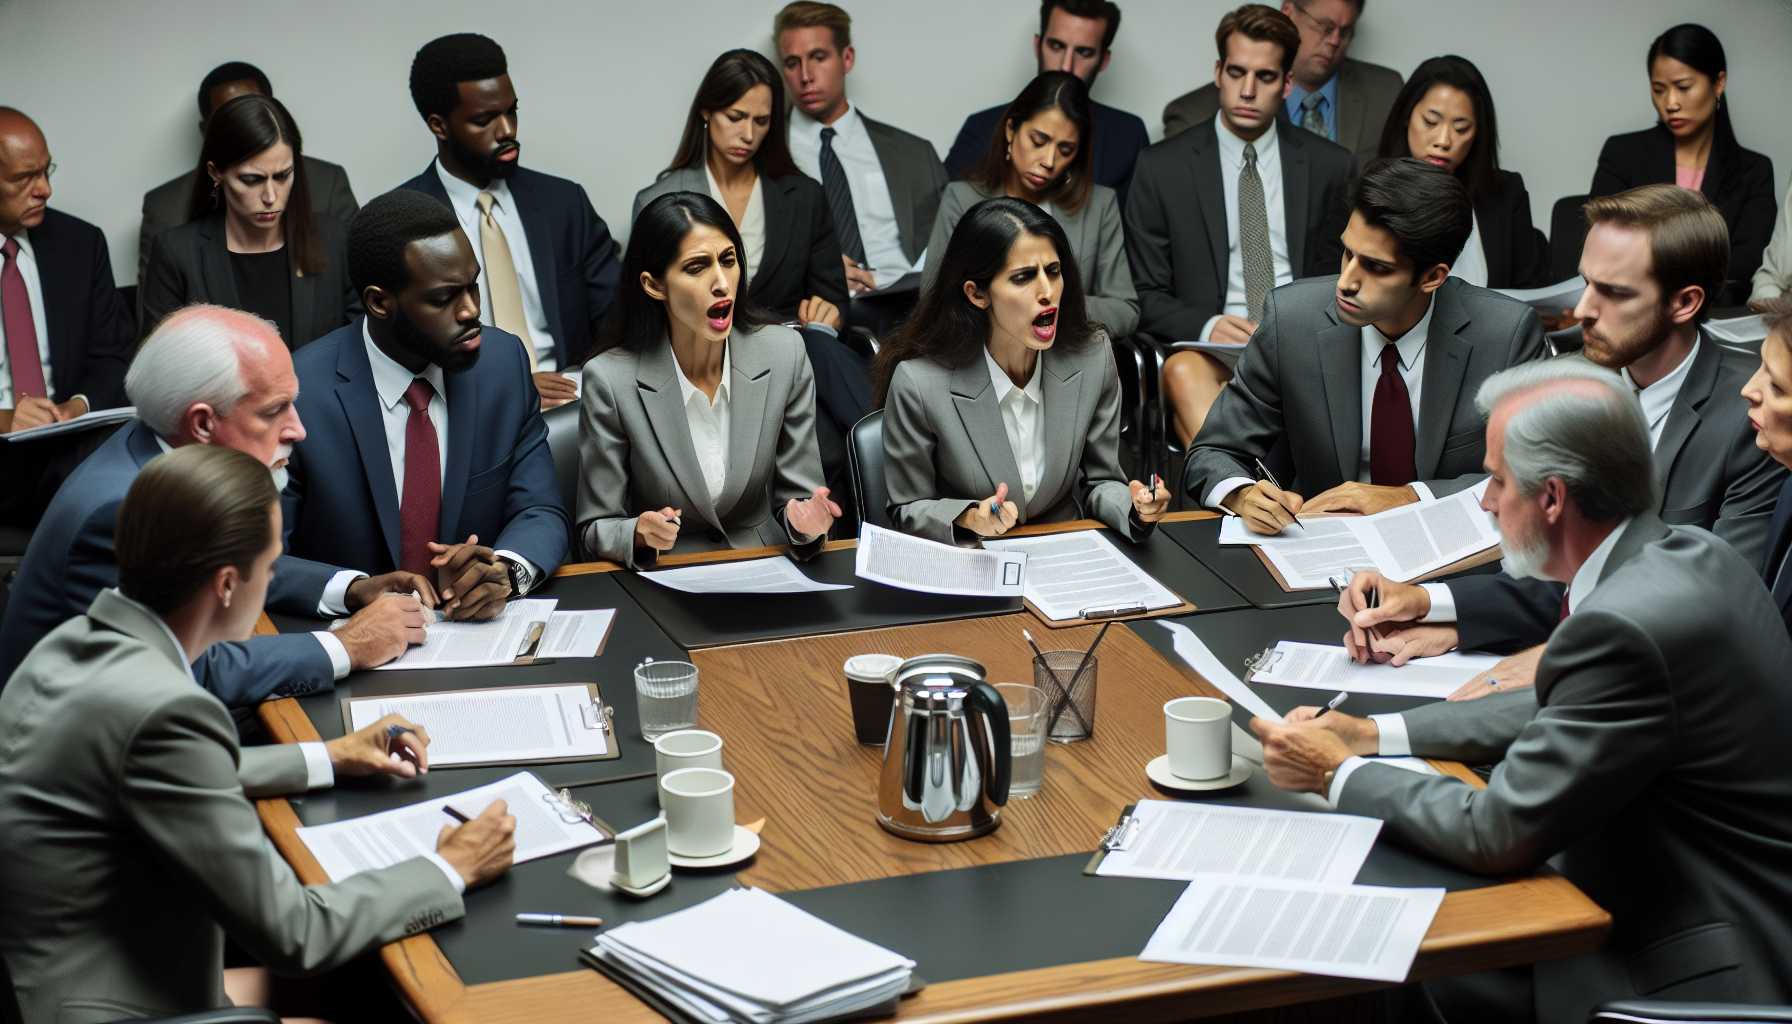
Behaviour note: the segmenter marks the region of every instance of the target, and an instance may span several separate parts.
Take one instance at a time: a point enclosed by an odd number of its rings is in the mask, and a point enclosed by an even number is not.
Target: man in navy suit
[[[295,359],[308,438],[295,448],[285,500],[289,553],[326,559],[370,573],[403,571],[431,577],[420,589],[423,599],[453,619],[489,619],[499,614],[508,598],[525,594],[559,567],[568,552],[570,521],[563,506],[526,353],[517,336],[480,324],[480,270],[472,246],[449,207],[418,191],[400,190],[375,198],[355,216],[349,235],[349,273],[368,315],[303,347]]]
[[[575,384],[559,372],[575,368],[591,354],[599,325],[616,295],[620,256],[611,233],[578,183],[520,167],[517,102],[503,50],[485,35],[461,33],[435,39],[417,51],[411,70],[410,87],[414,104],[437,142],[437,159],[419,175],[399,187],[425,193],[449,205],[472,246],[481,273],[480,296],[484,322],[525,340],[544,410],[577,398]]]
[[[170,315],[144,343],[125,378],[125,390],[138,413],[83,462],[57,492],[25,552],[0,627],[0,682],[6,679],[41,638],[68,619],[83,614],[100,591],[117,585],[114,536],[119,507],[141,468],[163,452],[189,444],[219,444],[250,454],[269,466],[283,486],[290,452],[306,434],[293,402],[298,386],[289,352],[273,325],[245,312],[214,306],[192,306]],[[270,609],[306,617],[337,616],[359,608],[346,625],[332,632],[296,633],[214,645],[194,665],[196,679],[228,706],[244,709],[270,696],[302,694],[326,688],[349,671],[383,664],[424,638],[423,609],[410,592],[428,584],[421,576],[393,574],[371,577],[300,558],[281,557],[267,597]]]
[[[1040,11],[1040,32],[1033,38],[1038,72],[1067,71],[1083,79],[1090,89],[1111,58],[1110,50],[1120,22],[1120,8],[1110,0],[1042,0]],[[1149,144],[1148,131],[1139,116],[1091,100],[1094,125],[1093,174],[1095,183],[1115,189],[1123,202],[1138,154]],[[1007,102],[970,115],[963,124],[945,160],[946,171],[956,180],[970,174],[989,151]]]

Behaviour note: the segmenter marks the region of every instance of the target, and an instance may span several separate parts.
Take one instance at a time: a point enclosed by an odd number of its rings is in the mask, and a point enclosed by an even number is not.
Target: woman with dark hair
[[[651,566],[662,552],[788,544],[799,559],[815,555],[841,511],[824,486],[814,431],[814,379],[797,332],[771,322],[748,301],[751,270],[739,230],[723,206],[703,193],[674,192],[650,201],[636,218],[624,257],[619,296],[607,322],[600,353],[585,364],[582,377],[578,534],[589,554],[639,568]]]
[[[1765,155],[1742,148],[1733,130],[1727,95],[1727,60],[1720,40],[1705,26],[1688,23],[1669,29],[1652,42],[1647,55],[1647,68],[1658,124],[1652,128],[1608,138],[1602,149],[1590,191],[1592,197],[1610,195],[1648,183],[1674,184],[1703,193],[1719,209],[1730,232],[1731,256],[1724,287],[1711,305],[1737,305],[1745,301],[1750,280],[1759,267],[1777,211],[1772,163]]]
[[[145,336],[170,312],[193,303],[210,303],[250,311],[274,323],[290,349],[344,325],[359,308],[346,269],[346,235],[334,219],[313,216],[299,131],[285,107],[273,97],[245,93],[222,105],[210,117],[196,173],[188,222],[156,237],[140,287],[141,327]]]
[[[1141,540],[1168,507],[1169,491],[1123,480],[1118,462],[1119,385],[1105,329],[1088,321],[1080,275],[1062,226],[1045,211],[1023,200],[997,196],[970,207],[941,251],[928,257],[938,272],[905,325],[879,349],[874,367],[876,398],[885,411],[882,430],[891,518],[900,530],[938,541],[961,544],[1001,535],[1018,523],[1096,518],[1131,540]]]
[[[1037,205],[1060,222],[1083,277],[1082,284],[1090,318],[1104,326],[1112,337],[1130,335],[1138,327],[1139,305],[1126,255],[1122,219],[1115,191],[1092,183],[1090,169],[1094,127],[1086,87],[1076,75],[1055,71],[1039,74],[1007,108],[984,159],[969,179],[950,183],[943,192],[927,252],[942,253],[965,210],[985,199],[1004,195]],[[936,276],[931,260],[924,272],[924,286]]]
[[[1445,169],[1462,181],[1474,207],[1473,229],[1464,250],[1451,267],[1451,275],[1478,286],[1496,288],[1525,288],[1547,283],[1547,241],[1533,226],[1529,195],[1520,174],[1500,168],[1497,118],[1490,90],[1476,66],[1461,56],[1449,55],[1427,59],[1414,70],[1396,98],[1380,140],[1379,157],[1413,157]]]

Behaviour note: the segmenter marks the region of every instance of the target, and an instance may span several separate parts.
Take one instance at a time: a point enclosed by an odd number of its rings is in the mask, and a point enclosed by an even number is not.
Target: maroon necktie
[[[1416,480],[1414,423],[1409,392],[1401,375],[1397,346],[1389,342],[1381,353],[1381,374],[1373,394],[1370,427],[1370,482],[1375,485],[1404,486]]]
[[[14,407],[25,396],[48,397],[38,347],[37,335],[25,282],[17,264],[18,242],[8,237],[0,248],[5,263],[0,268],[0,309],[3,313],[7,362],[11,376]]]
[[[428,414],[429,403],[434,393],[433,387],[425,378],[414,378],[403,397],[411,409],[405,429],[405,465],[400,514],[400,569],[431,577],[429,542],[436,541],[441,499],[441,479],[438,437]]]

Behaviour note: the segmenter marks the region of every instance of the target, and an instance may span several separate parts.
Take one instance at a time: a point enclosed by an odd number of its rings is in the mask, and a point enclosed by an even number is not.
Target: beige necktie
[[[481,191],[476,200],[481,213],[480,228],[480,242],[484,258],[484,270],[491,298],[493,322],[496,327],[514,334],[522,341],[532,372],[536,367],[536,355],[522,303],[518,278],[506,237],[492,215],[492,208],[495,198],[490,191]]]

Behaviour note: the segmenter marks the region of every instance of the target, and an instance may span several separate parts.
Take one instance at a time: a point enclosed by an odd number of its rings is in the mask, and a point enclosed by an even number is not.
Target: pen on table
[[[601,927],[604,922],[602,917],[570,915],[554,913],[519,913],[514,916],[518,925],[533,925],[559,927]]]
[[[1343,704],[1349,695],[1347,691],[1343,691],[1334,696],[1330,701],[1314,715],[1314,719],[1321,717],[1330,711],[1334,710]]]
[[[1260,479],[1264,479],[1279,490],[1284,488],[1261,460],[1257,459],[1255,463],[1255,467],[1260,475]],[[1304,531],[1304,525],[1300,523],[1297,514],[1293,514],[1292,524]]]

